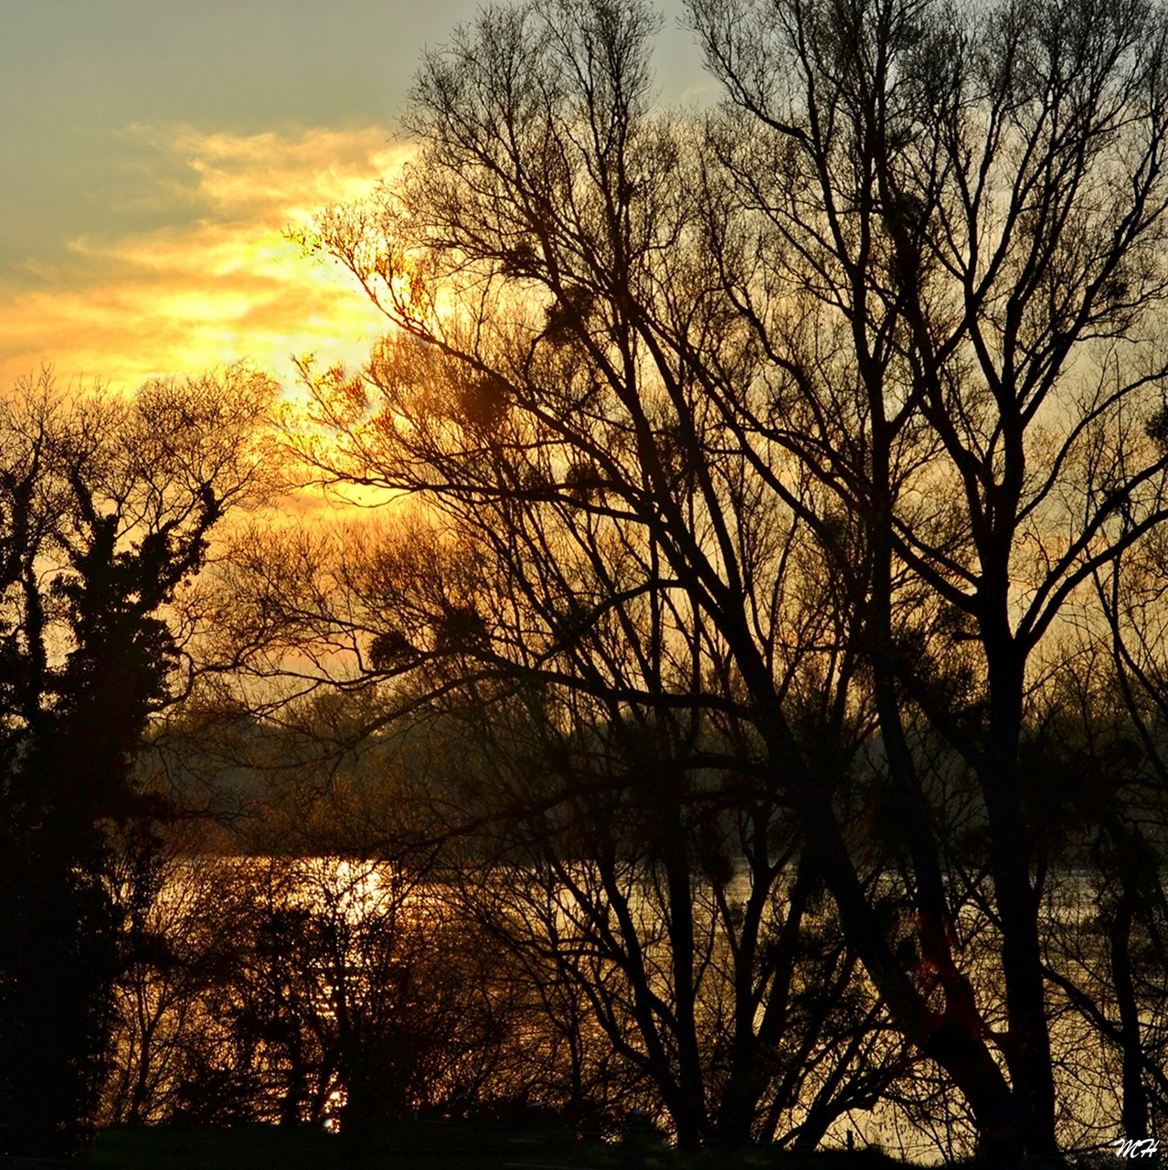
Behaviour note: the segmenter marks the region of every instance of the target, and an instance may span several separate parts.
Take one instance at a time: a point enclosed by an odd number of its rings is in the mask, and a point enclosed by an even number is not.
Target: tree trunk
[[[1018,1108],[1018,1123],[1025,1153],[1046,1158],[1059,1157],[1055,1131],[1056,1101],[1041,949],[1038,930],[1037,895],[1030,877],[1032,850],[1019,766],[1024,662],[1003,633],[1001,643],[987,635],[986,642],[990,691],[990,724],[979,776],[986,804],[990,837],[990,864],[1002,935],[1001,958],[1005,989],[1008,1033],[1003,1048]]]
[[[1130,1139],[1148,1137],[1148,1105],[1142,1077],[1142,1067],[1139,1010],[1134,988],[1129,947],[1133,915],[1133,896],[1125,877],[1123,894],[1110,925],[1109,936],[1109,950],[1113,984],[1119,1011],[1122,1061],[1122,1096],[1121,1111],[1124,1136]]]

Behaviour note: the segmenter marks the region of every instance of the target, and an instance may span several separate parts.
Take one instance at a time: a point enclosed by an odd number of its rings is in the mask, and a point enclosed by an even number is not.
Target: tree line
[[[1165,519],[1168,519],[1168,392],[1164,341],[1168,29],[1162,7],[1139,0],[961,7],[940,0],[690,0],[685,15],[724,98],[715,110],[660,111],[649,61],[658,18],[628,0],[537,0],[488,10],[423,59],[408,125],[420,152],[403,180],[367,201],[323,212],[302,240],[345,266],[384,313],[390,330],[361,372],[301,365],[310,403],[283,426],[283,458],[306,481],[382,502],[344,527],[237,538],[199,580],[215,618],[192,645],[192,694],[199,700],[174,724],[302,722],[272,756],[243,751],[293,787],[308,758],[331,802],[318,849],[388,862],[432,892],[504,970],[528,973],[522,995],[496,972],[464,979],[539,1021],[540,1045],[567,1055],[552,1080],[559,1103],[583,1111],[633,1099],[666,1121],[682,1147],[766,1139],[813,1145],[845,1114],[885,1106],[918,1123],[955,1126],[990,1165],[1057,1157],[1111,1128],[1150,1137],[1165,1114]],[[161,511],[126,529],[135,564],[162,588],[114,595],[166,652],[155,655],[127,733],[141,738],[162,689],[178,677],[175,624],[157,616],[203,552],[220,479],[167,485],[196,493],[185,519],[168,528]],[[58,805],[24,708],[6,706],[13,764],[47,812]],[[28,656],[38,595],[16,575],[7,594],[13,654]],[[80,597],[89,561],[70,560],[52,588]],[[88,628],[76,601],[66,663],[86,659]],[[401,967],[357,964],[369,993],[394,984]],[[63,869],[91,880],[91,854],[70,836]],[[291,1118],[311,1095],[281,1056]],[[1067,1046],[1088,1035],[1103,1054],[1090,1072]],[[291,948],[324,936],[289,910]],[[1086,1120],[1083,1102],[1113,1095],[1117,1116]],[[335,1065],[330,1083],[358,1098],[363,1081]],[[71,888],[59,912],[79,922],[83,894]],[[130,744],[100,776],[127,775]],[[122,816],[88,808],[83,830]],[[40,707],[64,715],[64,684]],[[317,990],[335,996],[347,960]]]

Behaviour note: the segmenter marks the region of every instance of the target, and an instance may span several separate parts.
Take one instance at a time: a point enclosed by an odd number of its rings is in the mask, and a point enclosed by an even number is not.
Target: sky
[[[409,157],[400,121],[422,49],[443,44],[457,23],[472,20],[478,6],[465,0],[32,0],[0,0],[0,107],[6,115],[0,125],[0,391],[51,364],[59,383],[81,386],[97,381],[127,390],[154,375],[195,373],[244,358],[290,380],[293,356],[312,353],[322,362],[361,361],[383,329],[374,310],[334,266],[307,258],[284,234],[326,205],[360,198]],[[662,102],[691,101],[706,88],[696,49],[669,9],[656,58]]]

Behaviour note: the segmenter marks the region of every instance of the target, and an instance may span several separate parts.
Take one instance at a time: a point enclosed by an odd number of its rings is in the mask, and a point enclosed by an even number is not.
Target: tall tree
[[[119,894],[108,881],[109,829],[143,829],[162,809],[135,784],[133,761],[149,719],[182,689],[183,631],[169,607],[205,560],[211,529],[258,485],[260,464],[251,439],[272,391],[268,379],[234,368],[221,380],[151,383],[130,400],[95,394],[70,402],[45,379],[22,388],[0,413],[0,622],[0,823],[6,846],[0,866],[0,1111],[8,1152],[69,1151],[92,1116],[105,1056],[112,984],[118,970]]]
[[[461,653],[466,684],[527,676],[611,703],[622,719],[634,704],[696,727],[729,717],[750,728],[739,807],[772,793],[830,888],[846,935],[902,1032],[960,1088],[994,1164],[1057,1154],[1056,1096],[1039,925],[1051,855],[1042,791],[1024,765],[1028,715],[1052,637],[1072,607],[1096,623],[1091,577],[1164,524],[1167,457],[1154,429],[1163,407],[1164,146],[1168,120],[1164,12],[1139,0],[1099,8],[1082,0],[957,11],[935,0],[848,0],[693,3],[691,17],[730,105],[703,128],[653,116],[647,53],[654,22],[642,5],[583,1],[492,9],[424,63],[414,94],[421,157],[403,187],[370,206],[323,215],[313,242],[348,265],[396,327],[361,382],[333,375],[318,384],[320,420],[342,433],[343,477],[424,497],[438,513],[481,534],[460,595],[431,593],[437,623],[387,631],[371,662],[390,675]],[[955,860],[958,828],[980,832],[992,891],[988,905],[1004,995],[974,975],[961,909],[975,895]],[[617,674],[571,652],[612,621],[636,671]],[[479,571],[503,580],[481,597],[523,600],[504,619],[472,602]],[[337,472],[336,447],[305,452],[328,474]]]
[[[367,210],[324,217],[320,243],[352,263],[385,308],[422,346],[400,336],[378,350],[365,385],[330,370],[313,382],[319,421],[333,432],[321,448],[301,450],[322,472],[424,497],[444,520],[407,531],[364,572],[334,574],[346,600],[322,621],[319,585],[303,585],[271,571],[257,608],[270,613],[294,595],[291,636],[346,638],[370,674],[423,672],[442,659],[454,668],[430,674],[435,688],[458,687],[482,700],[508,691],[517,679],[548,694],[549,726],[566,728],[554,749],[562,792],[540,796],[587,823],[603,804],[609,809],[610,889],[579,906],[626,972],[645,1061],[688,1145],[712,1135],[737,1141],[767,1131],[777,1044],[784,1023],[802,893],[786,935],[770,921],[792,842],[785,766],[772,764],[753,696],[743,690],[733,641],[753,647],[755,669],[799,726],[791,736],[838,776],[852,768],[867,730],[862,699],[850,700],[856,664],[819,530],[793,523],[757,470],[736,456],[741,439],[715,409],[678,345],[645,316],[644,302],[683,337],[705,338],[744,377],[756,362],[712,286],[687,188],[700,177],[682,163],[687,134],[652,124],[647,107],[649,14],[637,6],[583,6],[491,12],[444,57],[434,56],[419,82],[419,128],[429,139],[428,165],[400,204],[389,195],[370,234]],[[669,962],[650,980],[635,916],[616,934],[599,927],[629,873],[633,848],[659,873]],[[716,1074],[700,1039],[698,988],[710,968],[709,942],[725,930],[732,939],[732,1023]],[[620,806],[641,807],[649,836],[635,844],[620,828]],[[711,879],[721,900],[711,926],[694,907]],[[544,859],[567,865],[564,840],[546,840]],[[733,881],[744,876],[749,906],[740,924]],[[596,806],[582,796],[591,773]]]
[[[1009,3],[960,14],[943,5],[895,0],[743,5],[712,2],[692,5],[693,21],[733,108],[714,140],[741,231],[757,243],[775,285],[759,284],[741,266],[724,268],[727,289],[758,331],[787,390],[812,404],[788,442],[870,534],[871,560],[864,582],[864,642],[873,667],[882,736],[909,833],[925,951],[937,965],[947,1002],[933,1034],[967,1012],[967,988],[951,972],[945,933],[956,928],[936,864],[935,819],[905,735],[909,708],[918,707],[976,774],[1000,933],[1006,1025],[993,1039],[1009,1070],[1007,1094],[980,1043],[944,1058],[997,1143],[1053,1155],[1056,1110],[1038,922],[1048,857],[1044,797],[1023,768],[1028,699],[1048,635],[1094,574],[1168,519],[1164,453],[1145,430],[1163,402],[1162,309],[1168,274],[1162,260],[1168,195],[1163,166],[1168,120],[1168,27],[1162,7],[1138,2],[1101,9],[1069,0],[1023,10]],[[895,597],[906,588],[921,590],[949,628],[973,646],[974,687],[957,701],[927,685],[915,642],[895,625]],[[833,326],[847,338],[844,363],[807,347]],[[929,453],[920,468],[905,467],[905,451]],[[853,394],[850,419],[835,406],[841,392]]]

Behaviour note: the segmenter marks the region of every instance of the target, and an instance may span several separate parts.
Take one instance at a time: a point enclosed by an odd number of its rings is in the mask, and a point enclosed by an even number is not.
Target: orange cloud
[[[64,378],[92,377],[129,387],[154,374],[194,371],[246,358],[291,379],[290,355],[312,350],[328,361],[362,361],[386,323],[339,269],[305,257],[282,233],[323,206],[360,197],[380,178],[398,170],[411,148],[391,141],[383,127],[342,130],[311,128],[251,135],[205,134],[188,127],[133,127],[126,134],[144,152],[139,202],[144,218],[164,224],[114,238],[83,236],[69,240],[57,256],[34,256],[0,283],[0,386],[49,362]]]

